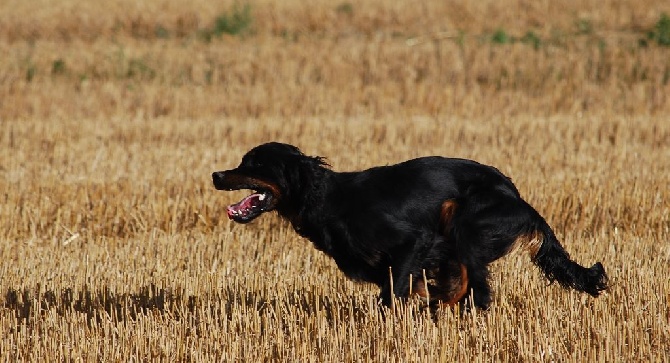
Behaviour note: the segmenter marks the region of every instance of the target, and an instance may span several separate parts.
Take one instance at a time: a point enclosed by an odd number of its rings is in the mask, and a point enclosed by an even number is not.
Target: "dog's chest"
[[[387,269],[388,264],[383,261],[382,253],[372,248],[373,244],[363,242],[352,239],[348,232],[337,226],[322,226],[316,229],[304,228],[298,232],[311,241],[316,249],[322,251],[335,260],[338,267],[346,276],[352,279],[361,281],[376,282]]]

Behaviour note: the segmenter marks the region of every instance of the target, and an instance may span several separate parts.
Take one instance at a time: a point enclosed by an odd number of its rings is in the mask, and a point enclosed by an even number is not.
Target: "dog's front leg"
[[[393,265],[389,267],[388,279],[381,286],[379,301],[384,305],[390,307],[394,299],[399,299],[403,300],[408,298],[410,293],[410,285],[411,275],[420,271],[426,259],[431,253],[436,243],[442,241],[430,235],[422,235],[417,238],[413,238],[408,251],[397,253],[402,257],[397,259]],[[418,278],[418,275],[413,276]]]
[[[381,290],[379,295],[378,298],[378,302],[379,304],[390,308],[393,300],[393,296],[390,282],[387,282],[381,286]]]

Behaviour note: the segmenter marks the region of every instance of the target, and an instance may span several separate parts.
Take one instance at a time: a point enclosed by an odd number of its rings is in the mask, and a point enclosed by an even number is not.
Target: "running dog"
[[[245,155],[237,168],[213,173],[213,184],[217,190],[252,190],[252,194],[227,208],[227,216],[236,222],[249,223],[265,212],[275,211],[290,222],[296,232],[311,241],[315,247],[333,258],[339,268],[351,279],[373,283],[380,287],[380,301],[389,306],[395,297],[404,299],[415,293],[431,303],[489,308],[491,300],[488,265],[516,248],[525,249],[549,281],[595,296],[607,288],[607,276],[600,261],[587,269],[572,261],[543,217],[521,197],[512,181],[495,168],[471,160],[439,157],[423,157],[388,166],[380,166],[357,172],[334,172],[322,157],[306,156],[295,146],[273,142],[255,147]]]

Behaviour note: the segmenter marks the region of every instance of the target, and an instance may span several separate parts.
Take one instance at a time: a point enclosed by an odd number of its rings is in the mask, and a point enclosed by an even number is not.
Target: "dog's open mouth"
[[[229,218],[239,223],[246,223],[251,221],[265,211],[269,210],[272,205],[272,201],[273,197],[271,193],[267,192],[256,192],[246,197],[237,203],[227,207],[227,213]]]
[[[247,189],[254,192],[240,201],[227,207],[227,214],[229,218],[239,223],[248,223],[264,212],[269,211],[274,209],[280,197],[279,188],[273,183],[247,176],[233,170],[224,172],[214,172],[212,176],[214,185],[217,190],[229,190],[227,191]]]

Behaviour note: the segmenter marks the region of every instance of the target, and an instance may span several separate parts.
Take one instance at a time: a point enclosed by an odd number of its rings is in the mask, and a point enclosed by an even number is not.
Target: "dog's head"
[[[231,170],[214,172],[212,176],[214,185],[217,190],[235,190],[248,189],[254,192],[235,204],[228,206],[227,213],[229,218],[239,223],[248,223],[263,213],[277,209],[281,210],[289,208],[294,204],[296,195],[302,193],[309,176],[315,169],[325,164],[320,157],[312,157],[304,155],[297,147],[282,143],[272,142],[257,146],[244,155],[240,164],[237,168]]]

